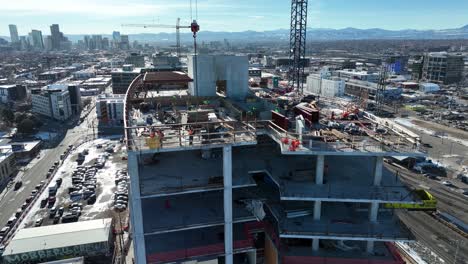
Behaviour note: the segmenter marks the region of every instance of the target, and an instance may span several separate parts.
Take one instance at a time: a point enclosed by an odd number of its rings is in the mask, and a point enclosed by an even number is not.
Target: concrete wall
[[[311,75],[307,77],[307,86],[306,90],[307,92],[327,97],[338,97],[344,95],[345,83],[343,80],[339,80],[321,79],[319,75]]]
[[[189,92],[191,95],[204,96],[216,96],[216,77],[214,56],[203,55],[199,55],[195,58],[194,56],[188,56],[188,74],[194,81],[191,83],[189,83]],[[196,77],[195,74],[195,70],[194,66],[196,61],[197,66],[196,71]],[[197,86],[198,91],[195,90]]]
[[[195,80],[194,82],[189,84],[189,93],[193,95],[204,96],[216,96],[216,81],[226,81],[226,96],[235,99],[244,99],[248,92],[248,58],[245,56],[235,56],[219,55],[215,56],[211,55],[198,55],[195,59],[192,55],[188,59],[188,75]],[[194,70],[195,60],[197,61],[196,77]],[[198,85],[198,91],[194,88]]]

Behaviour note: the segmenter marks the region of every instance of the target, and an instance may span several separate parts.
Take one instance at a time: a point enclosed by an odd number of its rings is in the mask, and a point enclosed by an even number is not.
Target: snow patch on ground
[[[57,200],[54,207],[58,208],[72,203],[67,189],[72,186],[71,175],[78,165],[76,161],[77,154],[81,152],[85,149],[89,149],[89,154],[85,156],[85,162],[81,165],[90,165],[94,164],[94,160],[105,153],[105,148],[109,145],[115,145],[115,152],[109,155],[104,168],[98,170],[96,175],[97,181],[97,199],[95,204],[91,205],[87,205],[85,200],[78,201],[84,204],[81,217],[80,215],[79,221],[97,219],[111,216],[111,210],[113,194],[115,189],[115,174],[117,170],[126,168],[126,162],[120,160],[121,144],[117,141],[106,138],[100,138],[81,145],[71,152],[58,169],[56,173],[47,186],[43,190],[28,212],[19,226],[19,228],[31,227],[38,218],[44,218],[44,225],[51,223],[49,218],[49,208],[40,208],[40,201],[48,197],[48,187],[55,183],[56,179],[62,178],[63,182],[56,195]],[[102,144],[104,148],[96,149],[97,144]]]
[[[421,264],[443,264],[446,262],[438,256],[438,255],[428,248],[418,242],[412,243],[397,242],[396,244],[416,262],[416,263]]]

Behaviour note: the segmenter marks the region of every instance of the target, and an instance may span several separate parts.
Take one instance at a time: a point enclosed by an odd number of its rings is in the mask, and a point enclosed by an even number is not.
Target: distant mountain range
[[[366,29],[349,28],[339,29],[315,28],[308,28],[307,35],[308,41],[352,40],[385,39],[393,39],[391,40],[405,39],[468,39],[468,25],[460,28],[439,30],[415,30],[411,29],[401,30],[387,30],[378,28]],[[277,30],[259,32],[255,31],[229,32],[199,31],[198,36],[198,41],[223,41],[225,38],[231,42],[241,41],[246,42],[254,42],[289,41],[289,29],[279,29]],[[139,34],[129,34],[130,41],[136,40],[140,42],[165,42],[170,43],[175,42],[175,33],[143,33]],[[193,38],[191,33],[181,33],[181,42],[192,42]],[[66,35],[71,41],[76,42],[83,39],[84,35]],[[103,35],[103,37],[107,37],[111,39],[111,35]],[[8,40],[8,37],[0,37]]]

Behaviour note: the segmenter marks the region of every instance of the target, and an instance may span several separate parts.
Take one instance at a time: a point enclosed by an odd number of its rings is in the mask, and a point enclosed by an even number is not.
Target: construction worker
[[[189,125],[188,129],[189,141],[189,145],[193,145],[193,138],[194,130],[191,125],[190,127]]]

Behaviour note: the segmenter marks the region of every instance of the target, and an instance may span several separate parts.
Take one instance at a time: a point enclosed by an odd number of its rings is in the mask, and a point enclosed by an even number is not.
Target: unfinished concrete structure
[[[418,198],[383,167],[383,156],[421,156],[417,137],[369,114],[352,110],[356,118],[344,120],[345,113],[338,114],[337,108],[348,108],[335,100],[308,104],[300,103],[286,113],[271,112],[271,120],[257,120],[260,112],[270,111],[268,105],[263,99],[250,96],[244,100],[215,96],[190,96],[181,90],[172,90],[165,82],[191,83],[191,78],[175,78],[171,80],[147,76],[161,73],[147,73],[137,77],[130,86],[126,96],[125,112],[126,140],[128,147],[128,167],[131,180],[131,217],[136,263],[180,263],[186,261],[215,261],[209,263],[282,263],[376,263],[395,264],[403,262],[389,242],[414,240],[411,232],[400,223],[393,211],[383,208],[382,203],[419,203]],[[149,88],[158,86],[160,90],[156,93]]]

